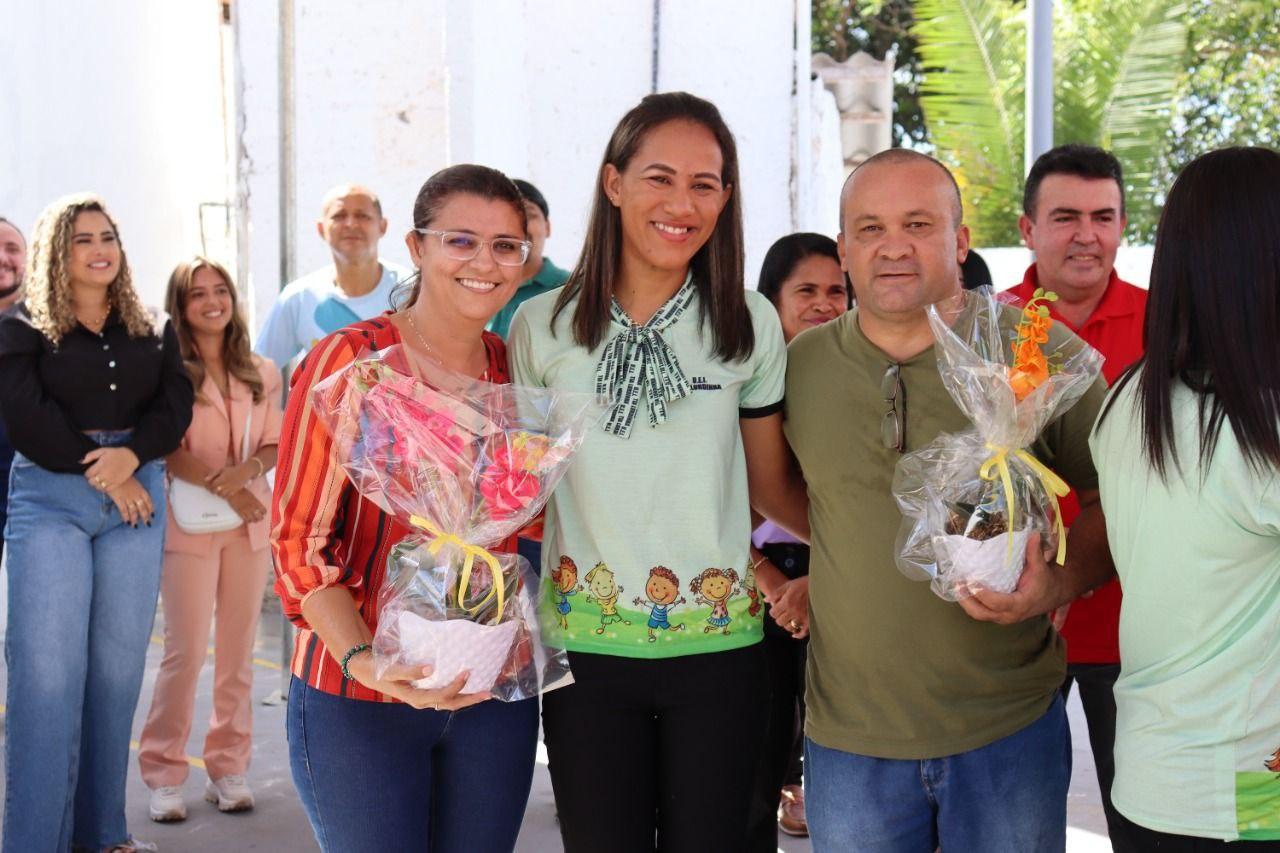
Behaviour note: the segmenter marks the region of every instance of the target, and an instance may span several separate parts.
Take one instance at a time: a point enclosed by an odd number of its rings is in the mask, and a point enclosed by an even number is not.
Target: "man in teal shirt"
[[[531,298],[562,286],[569,276],[569,272],[556,266],[550,259],[543,256],[544,245],[551,232],[548,204],[544,196],[533,184],[521,179],[513,180],[523,196],[527,219],[528,234],[531,246],[528,258],[524,266],[525,280],[519,287],[506,306],[497,313],[487,326],[489,330],[506,339],[511,321],[519,305]]]

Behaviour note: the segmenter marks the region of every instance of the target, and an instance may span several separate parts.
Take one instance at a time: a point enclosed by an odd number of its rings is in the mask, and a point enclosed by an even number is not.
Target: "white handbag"
[[[175,477],[171,479],[168,498],[170,511],[177,526],[185,532],[195,534],[220,532],[233,530],[245,522],[226,500],[214,494],[202,486]],[[240,461],[248,459],[252,407],[246,419]]]

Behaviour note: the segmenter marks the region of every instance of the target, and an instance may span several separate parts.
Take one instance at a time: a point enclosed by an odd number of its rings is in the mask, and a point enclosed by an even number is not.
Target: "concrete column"
[[[841,135],[846,173],[877,152],[887,149],[892,146],[892,79],[895,57],[892,53],[879,61],[866,52],[857,52],[841,63],[824,53],[814,54],[812,61],[813,67],[834,95],[841,118]]]
[[[1053,0],[1028,0],[1026,33],[1027,69],[1025,100],[1024,171],[1029,171],[1036,158],[1053,147],[1054,106],[1053,83]]]

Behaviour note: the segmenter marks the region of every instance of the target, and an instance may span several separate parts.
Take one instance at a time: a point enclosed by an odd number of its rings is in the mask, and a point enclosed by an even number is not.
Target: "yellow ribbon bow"
[[[1011,452],[1038,476],[1052,504],[1055,518],[1058,543],[1056,563],[1063,566],[1066,556],[1066,534],[1058,499],[1067,495],[1071,488],[1055,473],[1024,449],[1016,449]],[[1000,447],[987,443],[986,448],[994,453],[982,465],[979,472],[982,479],[989,481],[994,480],[997,472],[1002,484],[1008,509],[1008,522],[1010,535],[1015,529],[1015,497],[1008,461],[1011,448]],[[1013,546],[1013,536],[1009,536],[1009,551]]]
[[[474,614],[496,594],[498,617],[500,619],[504,609],[505,583],[499,562],[496,556],[482,547],[468,543],[455,534],[446,533],[429,520],[420,516],[414,515],[409,519],[413,525],[424,530],[433,537],[427,546],[430,554],[435,557],[445,545],[453,545],[465,555],[465,560],[460,574],[458,587],[459,603],[469,612]],[[488,565],[491,572],[492,586],[488,594],[473,606],[466,606],[466,598],[474,562],[478,557]]]

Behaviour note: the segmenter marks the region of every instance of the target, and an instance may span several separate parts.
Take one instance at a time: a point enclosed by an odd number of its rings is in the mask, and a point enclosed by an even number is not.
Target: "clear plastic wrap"
[[[490,551],[537,516],[591,425],[604,414],[603,400],[593,395],[502,385],[470,379],[409,355],[400,345],[363,355],[312,389],[316,409],[334,439],[334,454],[357,491],[416,532],[392,548],[380,594],[380,615],[373,643],[375,666],[380,678],[393,663],[434,667],[415,687],[432,688],[448,685],[463,671],[469,673],[464,692],[488,692],[496,699],[513,702],[572,682],[566,654],[543,644],[537,618],[538,581],[524,557]]]
[[[1011,593],[1021,576],[1030,535],[1038,530],[1045,554],[1061,564],[1065,558],[1066,540],[1057,499],[1067,494],[1068,486],[1028,450],[1044,427],[1071,408],[1099,377],[1103,356],[1065,328],[1053,329],[1048,306],[1057,296],[1037,290],[1033,299],[1022,308],[995,298],[986,288],[968,292],[927,309],[943,385],[974,427],[961,433],[942,433],[927,447],[904,455],[898,462],[892,489],[904,517],[895,553],[899,569],[912,579],[929,580],[935,593],[947,600],[960,600],[979,588]]]

